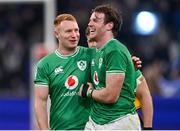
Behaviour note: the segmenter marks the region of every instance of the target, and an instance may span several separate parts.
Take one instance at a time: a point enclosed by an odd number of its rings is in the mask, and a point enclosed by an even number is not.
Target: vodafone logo
[[[78,83],[78,78],[76,76],[72,75],[70,76],[66,79],[65,86],[66,88],[71,90],[77,87]]]
[[[99,81],[98,79],[98,75],[96,71],[95,70],[93,78],[95,79],[93,79],[95,84],[98,85]]]

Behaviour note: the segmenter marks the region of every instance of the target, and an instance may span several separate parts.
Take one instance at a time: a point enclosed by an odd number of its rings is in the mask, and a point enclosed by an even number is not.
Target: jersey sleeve
[[[127,66],[126,57],[123,53],[115,50],[116,51],[113,51],[109,53],[108,53],[106,61],[106,71],[107,73],[116,74],[125,74]]]
[[[48,87],[49,83],[49,80],[47,76],[47,72],[45,66],[46,65],[43,65],[40,61],[37,65],[35,73],[34,84],[37,85],[47,85]]]
[[[142,72],[139,70],[138,69],[135,73],[136,81],[136,87],[135,92],[136,92],[138,85],[140,82],[140,80],[139,80],[142,75]]]

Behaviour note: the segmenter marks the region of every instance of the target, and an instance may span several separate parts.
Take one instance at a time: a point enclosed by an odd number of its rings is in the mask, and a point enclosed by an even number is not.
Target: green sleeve
[[[142,72],[139,70],[138,69],[135,73],[136,80],[136,84],[135,93],[136,91],[138,86],[139,80],[139,78],[142,76]]]
[[[109,73],[115,73],[122,74],[120,73],[124,74],[126,72],[127,64],[127,58],[122,52],[118,51],[114,50],[116,51],[113,51],[107,54],[106,59],[106,71]]]
[[[41,63],[41,60],[37,65],[36,69],[35,74],[34,84],[41,85],[49,85],[49,80],[47,76],[47,72],[45,66],[45,64]]]

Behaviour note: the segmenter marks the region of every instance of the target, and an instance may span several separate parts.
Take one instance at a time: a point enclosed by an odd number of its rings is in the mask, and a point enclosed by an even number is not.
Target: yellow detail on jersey
[[[138,98],[136,97],[134,102],[136,109],[136,110],[140,108],[141,108],[141,104]]]

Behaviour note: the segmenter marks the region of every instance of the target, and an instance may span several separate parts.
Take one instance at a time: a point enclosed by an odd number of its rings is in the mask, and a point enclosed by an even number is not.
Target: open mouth
[[[74,43],[78,41],[76,40],[70,40],[70,42]]]
[[[96,32],[95,31],[95,29],[90,29],[90,33]]]
[[[93,35],[95,32],[95,30],[90,30],[90,35]]]

